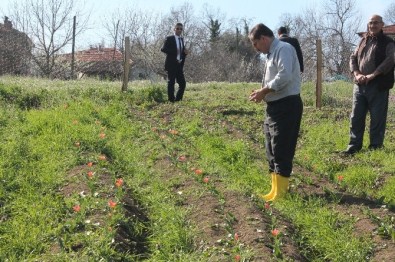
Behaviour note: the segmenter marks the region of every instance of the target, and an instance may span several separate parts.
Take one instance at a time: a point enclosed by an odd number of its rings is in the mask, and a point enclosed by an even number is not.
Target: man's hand
[[[366,85],[368,83],[376,77],[376,74],[374,73],[370,74],[365,76]]]
[[[357,79],[358,84],[367,84],[376,77],[376,73],[373,73],[368,75],[364,75],[360,73],[356,73],[354,74],[356,81]]]
[[[360,73],[355,73],[354,75],[356,80],[358,84],[366,84],[366,80],[367,80],[365,75],[364,75]]]
[[[262,101],[269,92],[271,92],[271,90],[267,87],[263,87],[263,88],[256,90],[255,90],[250,94],[249,99],[251,101],[258,103]]]

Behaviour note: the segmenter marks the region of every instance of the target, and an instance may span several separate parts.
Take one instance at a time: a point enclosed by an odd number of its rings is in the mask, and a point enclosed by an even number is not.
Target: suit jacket
[[[176,40],[175,35],[167,36],[162,47],[160,50],[166,54],[165,65],[165,70],[168,71],[173,69],[174,70],[179,63],[180,63],[183,68],[186,56],[186,55],[184,51],[185,50],[185,46],[184,41],[181,41],[182,45],[182,49],[183,51],[180,56],[181,60],[182,60],[181,63],[177,62],[177,44]]]
[[[303,72],[304,70],[303,56],[301,48],[299,42],[296,38],[290,37],[288,35],[284,35],[284,34],[278,39],[284,42],[286,42],[290,44],[295,48],[300,66],[300,71]]]

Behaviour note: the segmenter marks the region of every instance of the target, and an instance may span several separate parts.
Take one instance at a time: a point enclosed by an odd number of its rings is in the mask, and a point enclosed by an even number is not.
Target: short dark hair
[[[288,28],[284,26],[282,26],[278,29],[278,33],[279,35],[284,34],[288,34]]]
[[[179,22],[177,22],[175,26],[175,27],[179,26],[183,27],[183,24]]]
[[[260,39],[261,35],[262,36],[274,37],[273,31],[270,29],[265,25],[261,23],[256,25],[251,29],[251,30],[249,34],[249,38],[252,40]]]

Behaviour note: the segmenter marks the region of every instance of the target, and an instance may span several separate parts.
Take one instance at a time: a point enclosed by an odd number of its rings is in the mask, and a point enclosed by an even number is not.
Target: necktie
[[[182,38],[180,36],[179,38],[179,47],[180,57],[180,61],[182,58],[182,46],[183,46],[182,42]]]

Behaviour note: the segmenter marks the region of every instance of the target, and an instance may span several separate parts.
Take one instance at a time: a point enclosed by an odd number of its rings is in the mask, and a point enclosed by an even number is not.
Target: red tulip
[[[88,167],[92,167],[93,165],[93,163],[92,162],[88,162],[87,165]]]
[[[239,236],[238,233],[236,233],[234,234],[234,238],[237,242],[239,240]]]
[[[200,169],[195,169],[194,171],[196,175],[200,175],[204,172]]]
[[[81,208],[80,205],[77,205],[73,206],[74,213],[75,212],[79,212]]]
[[[241,257],[238,253],[235,257],[235,261],[240,261]]]
[[[114,208],[116,207],[117,203],[111,200],[109,200],[108,203],[109,207]]]
[[[208,183],[209,182],[209,178],[208,177],[204,177],[203,181],[204,183]]]
[[[115,184],[117,187],[121,187],[123,184],[123,179],[122,178],[118,178],[115,183]]]
[[[87,174],[87,175],[91,180],[93,178],[94,174],[94,172],[93,171],[89,171]]]
[[[277,235],[281,232],[277,229],[273,229],[271,232],[271,233],[274,237],[279,236]]]

